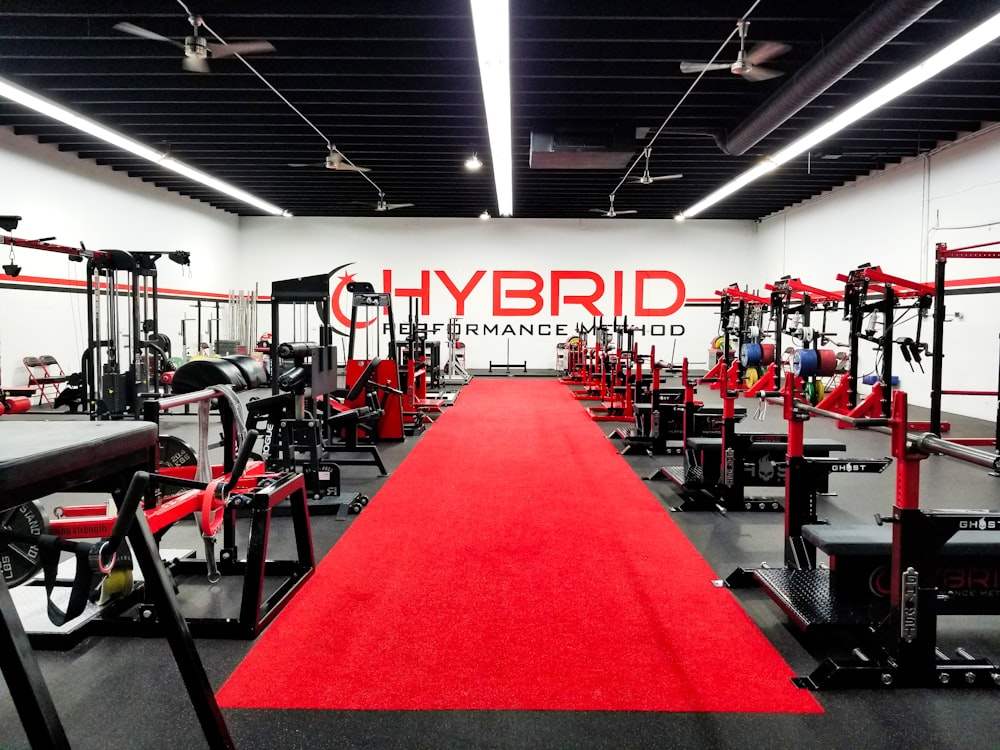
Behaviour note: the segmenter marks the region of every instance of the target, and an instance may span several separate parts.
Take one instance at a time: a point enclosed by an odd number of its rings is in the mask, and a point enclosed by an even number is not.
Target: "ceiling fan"
[[[271,43],[262,40],[227,44],[210,42],[199,34],[199,29],[203,24],[202,16],[192,15],[187,18],[192,27],[192,35],[185,37],[183,43],[127,22],[118,23],[113,27],[118,31],[142,38],[166,42],[182,49],[184,53],[182,64],[184,69],[191,72],[205,73],[209,72],[209,59],[220,58],[236,54],[247,55],[270,52],[276,50]]]
[[[732,63],[706,63],[680,62],[680,70],[684,73],[700,73],[704,71],[728,70],[750,81],[763,81],[783,75],[785,72],[760,65],[788,52],[792,48],[784,43],[769,41],[759,42],[752,47],[749,52],[745,51],[746,32],[749,22],[741,19],[737,24],[740,40],[740,49],[736,61]]]
[[[651,148],[647,146],[644,150],[645,164],[644,171],[641,177],[631,177],[628,181],[633,184],[640,184],[647,185],[659,181],[678,179],[684,176],[679,173],[657,176],[650,176],[649,169],[649,161],[651,153]]]
[[[385,199],[384,193],[380,191],[378,199],[374,205],[374,210],[377,212],[385,212],[401,208],[412,207],[416,205],[413,203],[388,203]],[[355,203],[359,205],[370,206],[373,204],[356,201]]]
[[[336,148],[336,146],[331,145],[327,156],[324,161],[308,163],[289,163],[288,166],[296,168],[309,167],[320,167],[331,170],[337,171],[368,172],[369,168],[360,167],[350,163],[346,159]]]
[[[590,209],[590,212],[597,213],[607,218],[614,218],[618,216],[629,214],[637,214],[638,210],[624,210],[616,211],[614,207],[614,196],[613,194],[609,196],[610,203],[608,211],[605,211],[601,209]]]

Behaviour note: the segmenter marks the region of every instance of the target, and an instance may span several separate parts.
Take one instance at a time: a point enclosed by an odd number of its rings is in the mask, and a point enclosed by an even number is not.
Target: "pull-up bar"
[[[980,248],[1000,245],[1000,241],[993,241],[995,242],[982,243],[953,249],[949,249],[945,243],[938,243],[936,246],[936,260],[943,261],[949,258],[969,258],[992,259],[1000,258],[1000,251],[993,251],[971,252]]]

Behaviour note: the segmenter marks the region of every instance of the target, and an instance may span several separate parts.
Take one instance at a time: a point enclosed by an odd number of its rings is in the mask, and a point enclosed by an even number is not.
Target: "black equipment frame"
[[[155,464],[155,449],[142,447],[69,476],[35,477],[8,489],[0,499],[0,509],[9,509],[52,493],[92,482],[127,489],[105,553],[110,556],[126,538],[131,545],[134,557],[143,572],[147,590],[160,615],[163,636],[167,639],[208,746],[215,748],[235,748],[234,744],[186,622],[180,612],[178,602],[144,515],[138,511],[143,498],[149,492],[150,476],[147,470]],[[0,665],[31,747],[40,749],[69,748],[69,742],[50,693],[38,665],[5,581],[0,576],[0,614],[3,624],[0,634]]]
[[[793,679],[797,686],[813,690],[841,688],[1000,688],[1000,665],[975,657],[960,647],[954,659],[945,655],[937,646],[937,617],[942,613],[938,585],[938,555],[942,547],[959,529],[989,534],[1000,530],[1000,510],[927,510],[919,508],[920,462],[929,455],[940,454],[997,469],[1000,457],[947,442],[932,434],[908,434],[906,393],[896,390],[889,417],[851,418],[795,401],[791,378],[785,387],[785,415],[795,436],[789,451],[801,459],[802,423],[812,414],[838,418],[856,427],[891,432],[892,456],[896,462],[896,494],[891,518],[876,517],[876,522],[892,524],[890,588],[887,609],[876,618],[866,617],[862,607],[846,607],[847,620],[840,624],[864,627],[871,636],[869,654],[856,647],[848,659],[827,658],[811,674]],[[758,569],[752,573],[775,602],[802,626],[802,576],[812,573],[830,576],[832,571],[815,569],[814,552],[795,541],[795,516],[786,515],[786,570]],[[814,467],[813,471],[800,460],[786,477],[786,493],[805,494],[806,503],[798,518],[813,518],[815,509],[809,507],[809,482],[827,467]],[[824,608],[841,609],[831,585]],[[873,459],[863,471],[881,471],[888,461]],[[738,581],[742,570],[730,577]]]
[[[942,410],[944,350],[944,327],[946,312],[946,264],[949,259],[1000,259],[1000,250],[982,250],[983,247],[996,246],[998,242],[990,242],[961,248],[949,249],[945,243],[936,244],[935,263],[934,312],[932,342],[932,374],[930,398],[930,431],[940,437],[942,433]],[[994,443],[996,450],[1000,451],[1000,398],[997,398],[997,409],[995,423]],[[1000,357],[998,359],[997,392],[1000,393]],[[989,395],[984,393],[976,395]]]

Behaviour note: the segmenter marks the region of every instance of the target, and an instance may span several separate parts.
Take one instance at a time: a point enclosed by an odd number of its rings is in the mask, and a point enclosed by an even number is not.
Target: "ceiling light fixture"
[[[482,166],[482,162],[475,153],[467,159],[464,163],[466,169],[470,171],[478,171]]]
[[[509,49],[509,13],[507,0],[470,0],[473,19],[490,143],[491,159],[496,189],[499,212],[501,216],[512,216],[513,210]]]
[[[0,76],[0,95],[8,99],[61,122],[142,158],[162,166],[190,179],[250,205],[266,213],[278,216],[289,216],[288,212],[251,194],[160,152],[30,91]]]
[[[862,99],[841,113],[801,137],[689,208],[677,215],[675,219],[691,218],[779,166],[808,151],[821,142],[897,97],[905,93],[994,40],[1000,35],[1000,12],[887,84]]]
[[[488,210],[484,210],[479,216],[480,219],[484,221],[491,219],[491,216]]]

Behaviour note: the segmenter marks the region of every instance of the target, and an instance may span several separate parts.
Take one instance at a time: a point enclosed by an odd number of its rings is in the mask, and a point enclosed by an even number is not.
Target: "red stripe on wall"
[[[44,287],[59,287],[67,289],[86,289],[86,280],[49,277],[27,276],[20,275],[16,277],[0,274],[0,279],[16,284],[23,284],[36,285]],[[169,295],[210,299],[229,300],[229,293],[221,293],[176,289],[159,287],[158,293],[162,295]],[[127,291],[131,288],[125,284],[117,284],[118,291]],[[269,295],[258,295],[258,301],[270,301]],[[102,289],[107,285],[103,281],[100,285]]]

